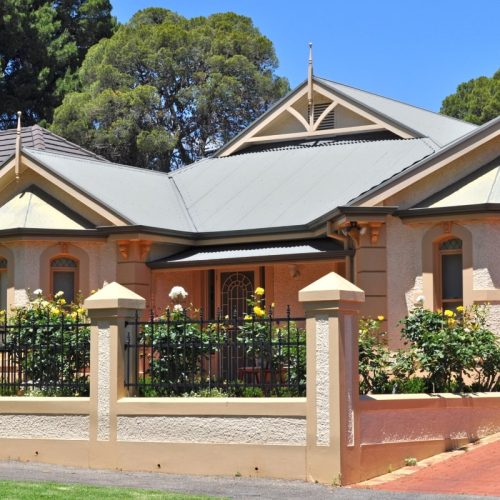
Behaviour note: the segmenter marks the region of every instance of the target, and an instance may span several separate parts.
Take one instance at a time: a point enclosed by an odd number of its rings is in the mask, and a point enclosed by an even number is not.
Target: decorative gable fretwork
[[[311,100],[307,84],[305,84],[287,99],[274,109],[266,114],[238,138],[220,151],[217,157],[229,156],[252,145],[270,143],[311,139],[383,131],[389,131],[402,138],[412,138],[409,133],[388,122],[382,120],[373,114],[349,102],[341,96],[314,82]]]

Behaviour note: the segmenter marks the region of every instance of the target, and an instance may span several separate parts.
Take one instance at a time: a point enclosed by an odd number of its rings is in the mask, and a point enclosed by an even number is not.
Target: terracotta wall
[[[318,261],[309,263],[293,264],[273,264],[265,266],[265,283],[267,306],[274,302],[276,306],[275,315],[282,315],[286,314],[286,306],[290,304],[292,316],[303,316],[304,311],[298,300],[298,291],[327,273],[333,271],[339,271],[340,274],[344,274],[344,263],[332,261]],[[189,294],[186,304],[192,303],[197,309],[201,306],[206,307],[207,296],[206,271],[198,270],[159,270],[153,272],[152,285],[152,302],[157,313],[161,311],[171,303],[168,294],[173,286],[182,286]]]
[[[182,286],[189,294],[186,300],[186,305],[192,304],[196,309],[203,305],[203,271],[177,270],[168,270],[163,271],[154,271],[152,279],[152,293],[151,302],[156,313],[159,314],[168,306],[173,305],[168,295],[174,286]]]
[[[303,316],[304,312],[303,306],[298,301],[298,291],[331,271],[337,271],[338,267],[344,265],[331,261],[319,261],[317,262],[300,264],[296,265],[286,264],[278,264],[271,266],[266,266],[266,275],[267,297],[276,304],[275,315],[285,315],[287,305],[291,306],[291,314],[294,316]]]

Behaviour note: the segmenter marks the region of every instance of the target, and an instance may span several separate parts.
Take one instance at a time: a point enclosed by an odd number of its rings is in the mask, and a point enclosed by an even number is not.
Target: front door
[[[219,371],[224,379],[233,381],[239,378],[238,375],[239,369],[244,365],[244,353],[242,348],[238,348],[237,343],[238,326],[235,318],[239,321],[247,314],[248,310],[247,300],[252,296],[255,288],[255,276],[254,271],[231,271],[229,272],[220,272],[220,309],[223,317],[229,317],[229,323],[234,326],[227,333],[226,343],[219,359]]]

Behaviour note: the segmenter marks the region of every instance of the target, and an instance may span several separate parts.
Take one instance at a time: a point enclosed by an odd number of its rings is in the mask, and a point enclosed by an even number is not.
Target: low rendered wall
[[[36,461],[86,467],[154,471],[161,470],[178,473],[236,475],[306,479],[306,398],[255,399],[151,398],[122,398],[110,406],[108,433],[105,439],[99,437],[89,398],[49,398],[1,397],[0,402],[0,459],[10,459]]]
[[[387,473],[390,469],[396,469],[403,466],[405,458],[413,457],[419,460],[441,452],[460,447],[466,443],[475,441],[479,438],[500,431],[500,393],[481,393],[466,395],[440,394],[390,395],[361,396],[359,405],[360,417],[359,423],[360,435],[360,468],[361,480]]]

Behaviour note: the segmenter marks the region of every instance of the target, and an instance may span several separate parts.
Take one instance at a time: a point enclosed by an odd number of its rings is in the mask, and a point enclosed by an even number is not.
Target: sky
[[[288,77],[292,89],[307,77],[308,43],[313,42],[314,74],[319,76],[438,112],[443,98],[456,91],[457,84],[481,76],[491,76],[500,66],[500,0],[278,0],[111,0],[114,14],[123,24],[137,11],[147,7],[164,7],[189,18],[230,11],[250,17],[262,33],[272,40],[279,60],[278,75]]]

